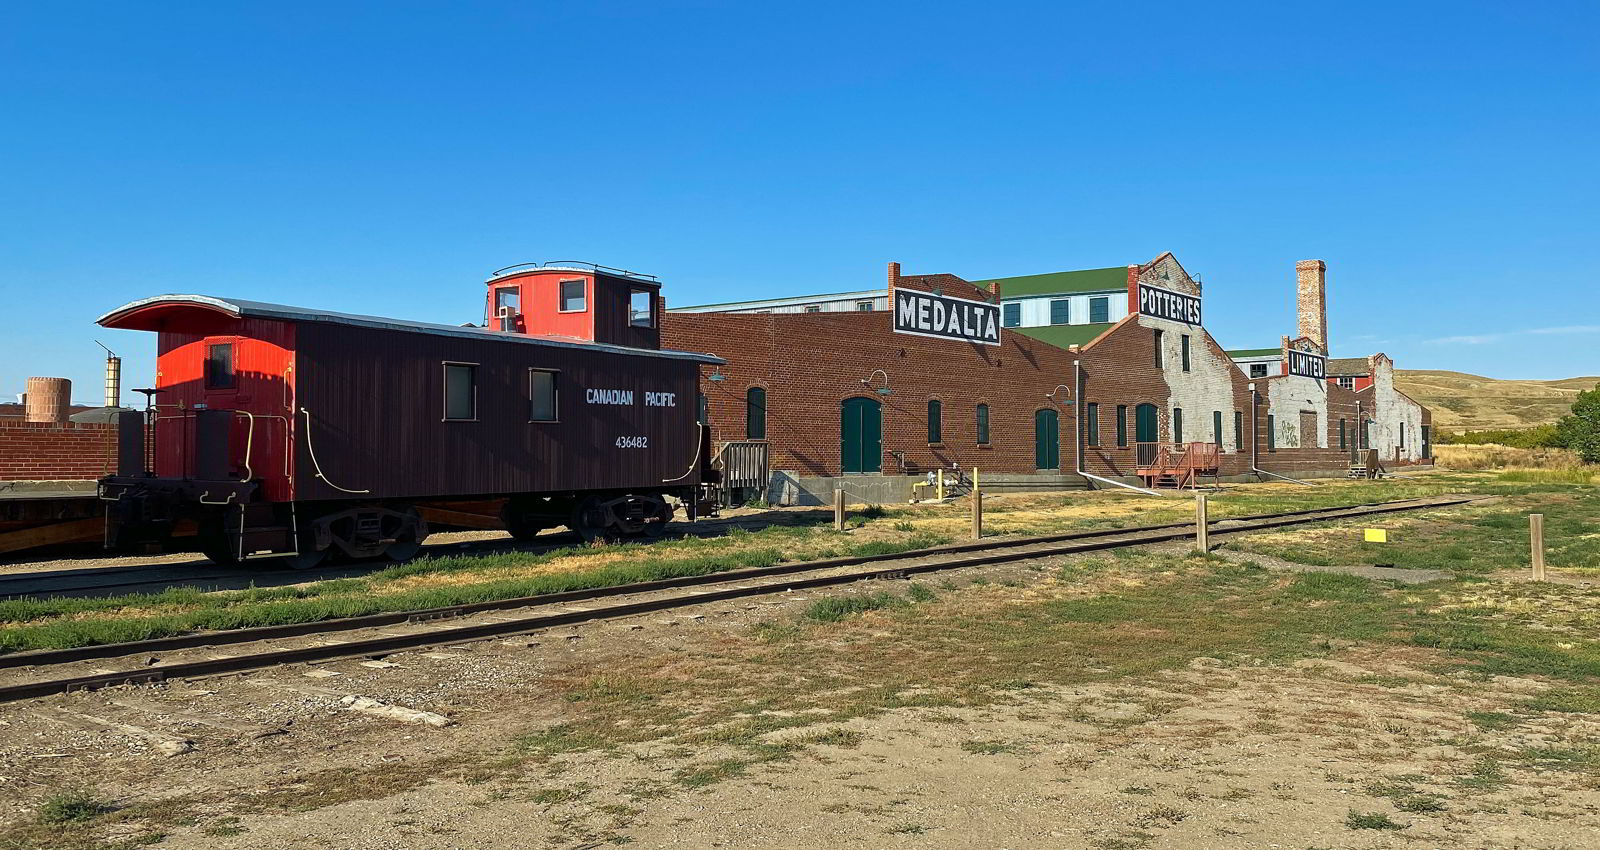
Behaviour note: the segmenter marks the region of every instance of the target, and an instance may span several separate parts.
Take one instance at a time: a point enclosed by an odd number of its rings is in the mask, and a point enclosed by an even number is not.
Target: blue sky
[[[582,259],[658,273],[673,305],[879,286],[891,259],[911,273],[949,272],[973,279],[1144,262],[1167,249],[1207,282],[1207,326],[1226,347],[1270,346],[1293,326],[1293,262],[1315,257],[1328,261],[1334,354],[1391,353],[1403,368],[1441,368],[1528,379],[1600,374],[1600,308],[1593,257],[1600,230],[1600,56],[1591,39],[1600,17],[1594,2],[1457,3],[1041,4],[815,3],[9,3],[0,15],[0,396],[20,391],[25,375],[71,376],[78,400],[97,399],[102,339],[126,356],[129,386],[146,385],[152,373],[153,336],[94,327],[101,311],[150,293],[199,292],[451,323],[480,318],[481,281],[490,269],[527,260]]]

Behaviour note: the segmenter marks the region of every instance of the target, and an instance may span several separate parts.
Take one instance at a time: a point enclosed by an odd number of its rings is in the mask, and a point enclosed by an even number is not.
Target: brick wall
[[[19,421],[0,421],[0,480],[83,480],[101,477],[115,471],[116,429],[112,424],[49,423],[30,423]]]
[[[1003,346],[977,345],[892,333],[888,312],[797,314],[667,314],[662,327],[667,347],[709,352],[727,358],[720,381],[702,380],[716,442],[746,439],[746,392],[755,385],[767,392],[767,428],[772,468],[812,475],[836,475],[840,469],[840,403],[851,397],[867,397],[882,403],[883,473],[920,472],[953,464],[1001,472],[1034,472],[1034,416],[1038,409],[1056,406],[1061,424],[1061,467],[1073,469],[1071,408],[1046,398],[1058,385],[1072,382],[1072,356],[1066,351],[1018,334],[1003,334]],[[942,402],[942,441],[928,442],[928,401]],[[989,405],[990,443],[977,444],[976,405]],[[888,397],[874,392],[886,385],[880,369],[888,376]]]
[[[1035,413],[1053,407],[1059,416],[1060,470],[1076,470],[1078,421],[1092,401],[1098,408],[1098,443],[1084,447],[1084,469],[1100,475],[1129,476],[1136,474],[1136,408],[1145,403],[1156,407],[1160,442],[1173,442],[1173,409],[1184,409],[1184,441],[1212,442],[1215,412],[1223,413],[1222,475],[1249,474],[1252,436],[1259,468],[1283,474],[1343,469],[1357,435],[1356,393],[1305,378],[1256,380],[1260,398],[1252,416],[1251,382],[1203,328],[1132,315],[1077,351],[1063,349],[1014,333],[1002,333],[1002,346],[985,346],[893,333],[889,313],[795,314],[677,313],[662,316],[665,347],[713,353],[727,359],[714,382],[706,369],[701,382],[716,443],[746,439],[746,392],[753,386],[766,390],[766,423],[772,468],[810,475],[840,474],[840,403],[851,397],[872,398],[883,405],[882,473],[916,473],[952,464],[1003,473],[1035,472]],[[957,297],[992,299],[995,294],[951,275],[900,275],[898,265],[890,265],[890,288],[936,289]],[[1201,291],[1176,262],[1167,256],[1130,271],[1130,279],[1195,294]],[[928,442],[928,401],[942,402],[942,441]],[[975,408],[981,403],[989,407],[990,443],[977,444]],[[1116,446],[1117,406],[1125,407],[1127,446]],[[1083,398],[1072,405],[1075,359],[1083,369]],[[1266,419],[1271,413],[1280,438],[1269,452]],[[1189,335],[1191,369],[1182,371],[1181,342]],[[1314,423],[1302,440],[1301,410],[1314,412]],[[1163,364],[1155,363],[1155,330],[1162,330]],[[1233,437],[1236,410],[1243,421],[1243,445]],[[1339,449],[1339,420],[1346,423],[1346,449]]]

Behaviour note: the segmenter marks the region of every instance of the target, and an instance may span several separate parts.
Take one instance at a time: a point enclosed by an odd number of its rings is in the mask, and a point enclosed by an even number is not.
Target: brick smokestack
[[[71,383],[69,379],[54,377],[29,377],[26,381],[26,392],[24,402],[26,422],[63,424],[68,421],[70,401]]]
[[[1326,264],[1320,260],[1303,260],[1296,263],[1298,330],[1299,336],[1312,339],[1326,355],[1328,348],[1326,309]]]

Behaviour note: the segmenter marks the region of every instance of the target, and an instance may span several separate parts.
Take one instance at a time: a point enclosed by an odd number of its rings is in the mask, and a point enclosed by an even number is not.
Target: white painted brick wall
[[[1373,380],[1372,397],[1375,410],[1369,414],[1373,419],[1371,448],[1378,449],[1381,462],[1396,458],[1396,447],[1400,445],[1401,426],[1404,426],[1404,446],[1399,456],[1414,461],[1421,459],[1421,439],[1422,411],[1420,405],[1395,390],[1393,362],[1385,356],[1373,356]]]
[[[1296,375],[1290,375],[1256,384],[1259,390],[1265,384],[1269,412],[1274,418],[1276,448],[1296,448],[1305,447],[1328,448],[1328,417],[1327,384],[1323,381]],[[1300,414],[1304,411],[1314,411],[1317,415],[1318,433],[1314,435],[1300,435]]]

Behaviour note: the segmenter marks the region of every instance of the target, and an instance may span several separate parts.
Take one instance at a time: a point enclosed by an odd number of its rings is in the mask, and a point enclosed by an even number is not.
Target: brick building
[[[1254,379],[1203,327],[1203,288],[1169,252],[1138,266],[971,282],[949,274],[901,275],[899,264],[890,263],[886,289],[851,293],[874,296],[874,309],[767,312],[745,303],[664,313],[663,342],[670,347],[716,353],[728,364],[702,376],[703,405],[718,445],[751,439],[767,442],[776,486],[769,496],[781,501],[821,501],[836,485],[868,500],[902,500],[930,469],[977,467],[993,486],[1064,488],[1138,482],[1161,446],[1217,445],[1216,470],[1222,476],[1279,475],[1297,477],[1345,475],[1355,449],[1369,445],[1387,462],[1412,463],[1427,457],[1428,411],[1392,389],[1392,362],[1380,354],[1370,358],[1374,374],[1389,374],[1358,393],[1326,375],[1325,266],[1318,260],[1297,264],[1298,337],[1283,337],[1271,373]],[[911,291],[994,306],[1005,328],[994,343],[896,331],[896,291]],[[1115,306],[1091,301],[1116,297]]]

